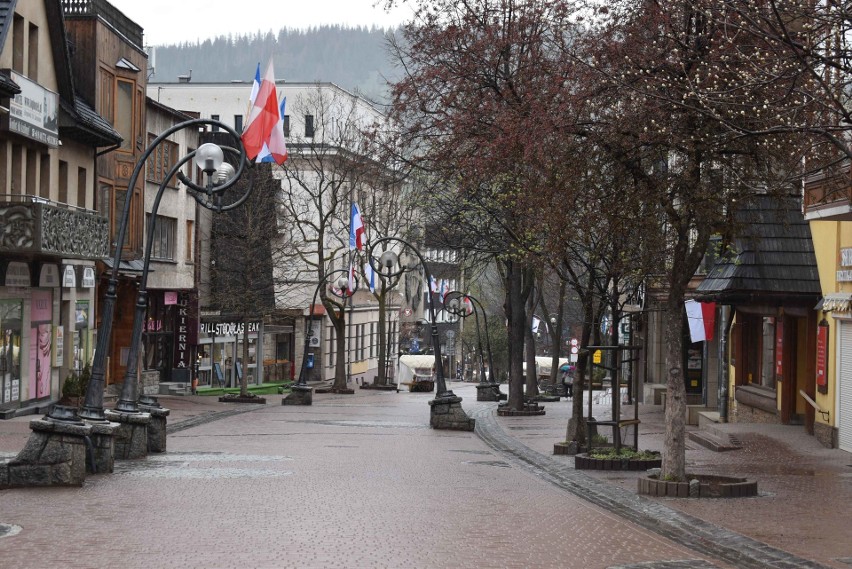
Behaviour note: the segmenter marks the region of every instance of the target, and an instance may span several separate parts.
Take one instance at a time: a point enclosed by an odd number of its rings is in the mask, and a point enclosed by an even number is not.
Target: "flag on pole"
[[[430,291],[433,293],[437,293],[439,292],[439,288],[437,278],[436,280],[434,276],[430,276]]]
[[[443,304],[447,295],[450,292],[449,283],[446,279],[442,279],[440,287],[441,300]]]
[[[376,288],[375,283],[376,274],[372,267],[369,263],[364,263],[364,270],[367,282],[369,286],[369,290],[374,293]]]
[[[275,130],[281,130],[282,123],[275,84],[273,64],[271,59],[266,72],[262,80],[244,128],[241,138],[249,159],[254,160],[266,145],[277,163],[281,164],[286,158],[286,147],[282,147],[281,143],[284,139],[282,130],[279,137]]]
[[[691,342],[709,341],[713,339],[715,323],[715,312],[716,304],[712,302],[698,302],[694,300],[686,300],[685,306],[690,334]]]
[[[350,231],[349,244],[350,250],[363,250],[364,244],[364,238],[365,230],[361,214],[357,205],[354,201],[351,206],[350,225]]]
[[[261,82],[260,69],[260,62],[258,62],[255,75],[253,82],[251,91],[249,101],[250,106],[253,106],[255,102],[260,89]]]
[[[288,156],[284,134],[284,120],[286,101],[286,96],[281,100],[280,111],[280,119],[277,127],[273,129],[269,141],[265,142],[257,157],[256,163],[276,163],[280,165],[287,160]],[[278,153],[273,153],[270,148],[278,149]],[[281,154],[282,148],[284,153]]]
[[[538,332],[538,330],[540,323],[540,319],[534,316],[533,315],[532,321],[531,330],[534,334]]]

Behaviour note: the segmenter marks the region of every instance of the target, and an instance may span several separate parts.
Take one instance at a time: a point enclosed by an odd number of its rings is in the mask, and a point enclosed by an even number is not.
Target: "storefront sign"
[[[165,291],[164,294],[164,305],[178,305],[178,293],[174,291]]]
[[[177,369],[186,369],[190,367],[190,362],[191,358],[189,340],[189,310],[186,304],[177,305],[174,328],[174,360],[173,367]]]
[[[93,267],[86,267],[83,269],[82,288],[95,288],[95,273]]]
[[[822,392],[827,391],[827,379],[828,343],[828,325],[821,322],[817,329],[816,364],[816,382],[818,389]]]
[[[58,95],[12,70],[11,78],[21,88],[21,92],[9,100],[9,113],[7,118],[4,122],[10,132],[14,132],[52,147],[57,147],[59,143],[58,134]]]
[[[76,272],[73,265],[63,265],[62,282],[62,286],[66,288],[76,288],[76,281],[77,283]]]
[[[60,287],[59,268],[56,264],[42,264],[39,277],[39,287],[47,288]]]
[[[234,336],[243,334],[245,327],[245,323],[241,322],[200,322],[200,332],[212,336]],[[260,328],[260,322],[248,322],[248,330],[249,334],[258,333]]]
[[[30,287],[31,281],[29,267],[26,263],[20,262],[9,262],[6,269],[5,286],[10,287]]]

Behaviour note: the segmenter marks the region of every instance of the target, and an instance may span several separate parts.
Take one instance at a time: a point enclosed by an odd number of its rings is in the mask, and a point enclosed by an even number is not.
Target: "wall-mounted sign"
[[[852,248],[840,248],[840,266],[848,267],[852,267]]]
[[[52,147],[57,147],[59,143],[58,132],[58,94],[49,90],[12,70],[11,78],[21,88],[21,92],[10,99],[8,117],[4,119],[3,123],[10,131]]]
[[[76,288],[77,279],[75,270],[73,265],[64,265],[62,273],[62,286],[65,288]]]
[[[245,328],[245,323],[241,322],[200,322],[200,332],[212,336],[233,336],[242,334]],[[255,333],[259,332],[260,326],[260,322],[248,322],[248,330],[249,334]]]
[[[827,372],[828,350],[828,325],[819,324],[817,328],[816,363],[816,382],[818,390],[824,393],[827,389]]]
[[[8,263],[6,270],[5,286],[10,287],[30,287],[31,281],[29,267],[26,263],[13,261]]]
[[[164,305],[178,305],[178,293],[175,291],[165,291],[164,294]]]
[[[60,282],[59,269],[58,265],[52,264],[42,264],[39,276],[39,287],[47,288],[60,287]]]
[[[93,267],[86,267],[83,269],[82,288],[95,288],[95,273]]]

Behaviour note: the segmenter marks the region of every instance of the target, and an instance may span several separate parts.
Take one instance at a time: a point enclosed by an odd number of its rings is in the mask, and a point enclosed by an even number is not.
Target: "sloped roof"
[[[762,195],[734,215],[739,225],[739,237],[734,238],[732,251],[718,259],[703,282],[697,288],[696,297],[730,304],[748,302],[806,303],[811,306],[820,298],[821,290],[809,224],[804,220],[799,197],[786,198]]]
[[[107,146],[121,143],[122,137],[105,118],[100,115],[79,96],[75,96],[73,104],[63,99],[60,103],[61,111],[59,118],[60,132],[81,142],[95,146]]]

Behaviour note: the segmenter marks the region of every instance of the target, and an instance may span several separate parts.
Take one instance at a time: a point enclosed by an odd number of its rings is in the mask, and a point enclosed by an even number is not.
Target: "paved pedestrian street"
[[[550,459],[512,438],[496,419],[494,403],[477,403],[473,385],[451,384],[468,413],[478,418],[477,433],[432,430],[428,427],[430,394],[357,390],[355,395],[315,395],[312,407],[280,406],[280,398],[271,398],[267,405],[222,412],[223,407],[170,421],[168,452],[133,461],[117,461],[114,474],[90,475],[82,488],[28,488],[0,491],[0,567],[16,568],[384,568],[636,568],[825,567],[769,549],[767,566],[746,555],[739,563],[732,549],[717,550],[705,540],[742,537],[705,523],[692,545],[678,530],[664,527],[674,511],[559,465],[547,464]],[[676,521],[681,530],[694,519],[684,515]],[[608,489],[593,496],[586,491],[596,485]],[[744,537],[743,548],[752,547]]]

